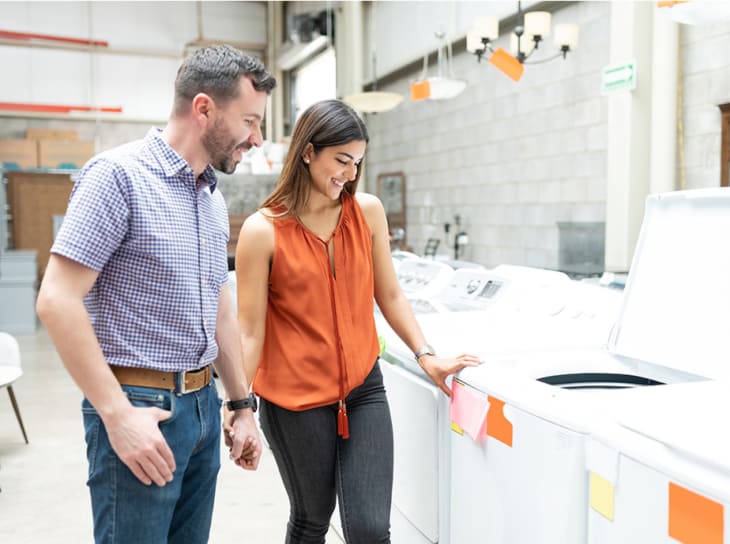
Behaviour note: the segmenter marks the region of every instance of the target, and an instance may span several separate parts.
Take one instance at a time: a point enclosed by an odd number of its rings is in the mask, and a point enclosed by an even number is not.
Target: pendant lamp
[[[403,101],[403,97],[400,93],[380,91],[377,90],[376,58],[375,35],[375,7],[377,3],[373,1],[370,14],[371,18],[370,31],[371,56],[373,81],[372,86],[372,90],[353,94],[344,97],[343,101],[349,104],[358,111],[365,113],[378,113],[390,111],[398,106]]]

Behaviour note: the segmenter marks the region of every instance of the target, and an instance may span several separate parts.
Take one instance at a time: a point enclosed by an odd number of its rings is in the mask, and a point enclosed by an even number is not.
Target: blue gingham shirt
[[[151,129],[144,139],[126,144],[96,156],[81,171],[72,192],[67,212],[51,251],[99,272],[97,280],[84,300],[106,360],[113,365],[142,367],[168,371],[192,370],[210,363],[216,358],[215,328],[220,288],[227,279],[227,244],[229,237],[228,215],[222,194],[215,190],[217,181],[213,170],[209,165],[196,182],[192,168],[162,139],[158,129]]]

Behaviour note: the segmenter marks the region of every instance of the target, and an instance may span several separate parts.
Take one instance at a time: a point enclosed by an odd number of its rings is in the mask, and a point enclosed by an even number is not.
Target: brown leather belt
[[[174,391],[179,394],[184,394],[200,390],[211,382],[211,364],[206,367],[192,371],[168,372],[144,368],[113,366],[110,367],[120,384],[133,386],[163,389]]]

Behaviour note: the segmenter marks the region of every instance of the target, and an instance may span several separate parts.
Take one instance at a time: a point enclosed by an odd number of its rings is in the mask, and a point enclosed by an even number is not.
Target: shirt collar
[[[167,177],[176,177],[185,171],[191,172],[192,168],[161,136],[162,129],[156,128],[150,128],[145,139],[150,149]],[[218,182],[214,169],[209,165],[206,166],[197,181],[208,186],[212,194],[215,190]]]

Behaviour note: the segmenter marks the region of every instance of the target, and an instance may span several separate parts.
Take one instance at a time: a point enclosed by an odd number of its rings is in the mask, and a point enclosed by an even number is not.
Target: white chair
[[[8,394],[23,435],[26,444],[28,444],[28,440],[15,395],[11,384],[23,374],[21,366],[20,350],[17,340],[8,333],[0,332],[0,387],[7,387]]]

